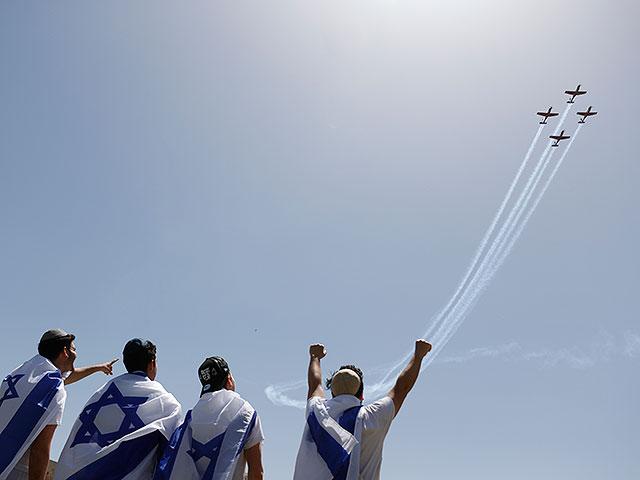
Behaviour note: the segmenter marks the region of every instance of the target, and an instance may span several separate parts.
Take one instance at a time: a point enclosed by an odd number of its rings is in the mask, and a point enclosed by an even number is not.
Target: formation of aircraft
[[[547,124],[547,120],[549,117],[553,117],[559,115],[559,113],[553,113],[552,111],[552,107],[549,107],[548,111],[546,112],[537,112],[536,114],[540,116],[544,117],[540,124]]]
[[[568,90],[564,92],[572,97],[567,103],[575,103],[574,100],[576,96],[586,94],[587,90],[580,90],[581,86],[579,84],[575,90]],[[547,124],[547,120],[551,117],[554,117],[560,114],[552,111],[552,106],[546,111],[535,113],[544,118],[539,124]],[[587,110],[582,112],[577,112],[577,115],[583,117],[577,122],[584,125],[586,118],[597,114],[599,112],[592,111],[592,105]],[[561,140],[569,139],[570,135],[564,135],[564,131],[563,129],[559,135],[552,135],[548,138],[555,140],[551,147],[558,147]]]
[[[597,112],[593,111],[592,110],[592,106],[588,106],[590,107],[584,112],[577,112],[577,115],[582,116],[582,118],[578,123],[584,124],[587,117],[592,116],[597,114]]]
[[[587,92],[586,90],[582,91],[580,90],[581,86],[582,85],[578,85],[576,89],[577,90],[569,90],[565,91],[565,94],[571,95],[571,98],[566,102],[569,103],[575,103],[574,100],[576,96],[586,94]]]
[[[552,139],[556,141],[552,144],[552,147],[558,147],[561,140],[569,139],[571,137],[567,135],[564,135],[564,131],[563,129],[559,135],[550,135],[551,140]]]

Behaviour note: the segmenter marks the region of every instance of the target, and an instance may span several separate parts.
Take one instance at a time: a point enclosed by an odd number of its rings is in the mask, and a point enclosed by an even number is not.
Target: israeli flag
[[[233,478],[240,454],[256,422],[257,414],[251,405],[234,392],[227,390],[219,390],[202,396],[192,411],[188,412],[185,421],[175,433],[160,460],[154,480],[225,480]]]
[[[142,371],[120,375],[103,386],[92,396],[78,417],[62,452],[54,476],[54,480],[96,480],[100,479],[121,480],[151,479],[156,465],[159,444],[166,444],[177,427],[181,416],[181,407],[177,400],[157,382],[148,379]]]
[[[60,418],[66,399],[66,394],[61,373],[50,361],[39,355],[37,355],[21,365],[5,377],[0,388],[0,480],[6,479],[16,464],[22,457],[35,439],[42,431],[46,425],[53,423]]]
[[[330,416],[326,406],[326,400],[319,397],[312,397],[302,440],[298,454],[294,475],[294,480],[355,480],[359,479],[360,445],[362,426],[362,421],[359,415],[360,405],[350,406],[337,414],[338,422]]]

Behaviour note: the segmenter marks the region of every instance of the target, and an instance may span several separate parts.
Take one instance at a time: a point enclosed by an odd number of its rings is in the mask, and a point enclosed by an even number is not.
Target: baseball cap
[[[57,329],[52,329],[45,332],[40,339],[40,343],[59,339],[72,337],[74,336],[69,334],[62,329],[56,328]]]
[[[227,362],[222,357],[216,356],[209,357],[202,363],[198,369],[198,376],[202,386],[201,395],[209,392],[213,392],[222,389],[229,374],[229,368]]]
[[[356,395],[356,394],[360,388],[361,382],[360,377],[353,371],[349,369],[341,369],[334,374],[331,380],[331,392],[334,397],[340,395],[346,394],[351,395]]]

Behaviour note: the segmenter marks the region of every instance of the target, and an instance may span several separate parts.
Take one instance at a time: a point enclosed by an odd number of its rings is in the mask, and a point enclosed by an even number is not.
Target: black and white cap
[[[201,395],[210,392],[214,392],[222,389],[229,375],[229,368],[227,362],[222,357],[215,356],[209,357],[202,363],[198,369],[198,376],[202,386]]]

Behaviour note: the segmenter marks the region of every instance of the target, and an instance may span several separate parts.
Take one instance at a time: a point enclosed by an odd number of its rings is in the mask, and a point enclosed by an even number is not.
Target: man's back
[[[159,444],[168,441],[179,422],[181,413],[180,404],[158,382],[150,380],[143,372],[134,372],[121,375],[108,382],[91,397],[76,421],[61,455],[54,478],[62,480],[74,475],[80,478],[91,478],[99,473],[105,475],[109,472],[122,478],[151,478],[156,462],[156,452]]]
[[[358,412],[358,419],[362,424],[360,443],[359,475],[362,480],[375,480],[379,478],[382,459],[383,442],[395,415],[395,410],[393,402],[389,397],[385,397],[371,404],[361,407]],[[307,404],[306,416],[308,416],[312,407],[319,403],[324,403],[330,417],[338,421],[348,409],[362,405],[360,400],[352,395],[340,395],[328,400],[318,396],[310,398]]]
[[[231,441],[234,446],[238,444],[237,439],[241,441],[232,458],[229,454],[229,460],[234,462],[233,473],[230,478],[234,480],[243,479],[246,463],[244,451],[261,443],[264,439],[260,418],[251,405],[234,392],[226,390],[221,390],[203,395],[193,409],[191,425],[192,439],[204,445],[210,442],[217,436],[222,434]],[[195,463],[200,474],[204,479],[204,473],[208,464]],[[233,436],[237,432],[242,434],[234,441]],[[224,453],[221,448],[220,455]]]

